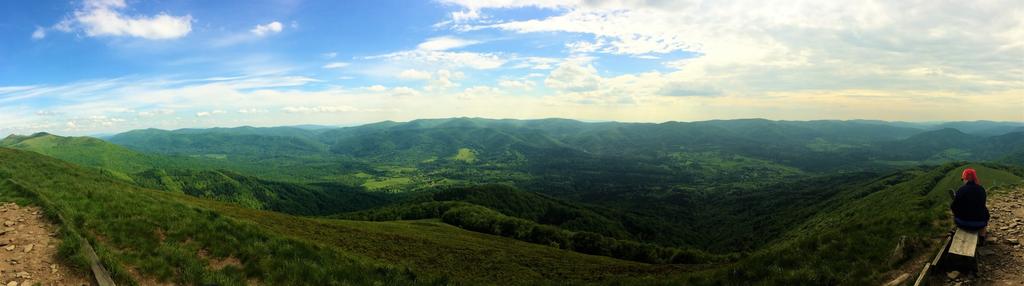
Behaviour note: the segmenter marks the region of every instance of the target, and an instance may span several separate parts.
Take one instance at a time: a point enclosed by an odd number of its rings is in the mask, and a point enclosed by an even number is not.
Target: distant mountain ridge
[[[986,134],[1001,130],[1000,136],[1015,133],[1014,123],[981,121],[975,122],[953,122],[914,128],[907,124],[893,124],[875,121],[775,121],[760,119],[717,120],[692,122],[638,123],[602,122],[590,123],[567,119],[512,120],[508,119],[448,118],[444,119],[423,119],[406,122],[387,121],[351,127],[329,128],[311,130],[292,127],[185,129],[171,131],[150,129],[131,131],[113,136],[110,141],[136,150],[169,154],[213,154],[299,156],[337,155],[371,159],[419,161],[450,156],[462,148],[473,149],[483,156],[498,160],[504,160],[539,150],[557,150],[602,156],[654,156],[675,150],[724,151],[806,168],[837,167],[818,164],[820,158],[793,157],[792,154],[809,150],[830,156],[851,157],[843,160],[868,160],[891,152],[873,150],[871,146],[892,147],[914,150],[912,160],[924,160],[943,150],[953,147],[962,149],[986,146]],[[987,152],[972,152],[981,156],[969,159],[991,159]],[[838,150],[861,150],[857,152],[836,153]],[[932,131],[929,126],[949,126]],[[940,135],[955,129],[961,133]],[[891,159],[907,159],[904,153]],[[954,144],[941,149],[936,144]]]

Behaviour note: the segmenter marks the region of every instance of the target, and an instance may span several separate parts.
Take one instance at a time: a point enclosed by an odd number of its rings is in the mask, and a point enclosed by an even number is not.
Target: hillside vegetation
[[[16,197],[42,204],[50,211],[65,218],[71,227],[61,235],[67,240],[74,241],[69,232],[76,232],[93,244],[118,281],[131,285],[137,281],[134,271],[149,277],[186,284],[241,285],[252,279],[267,284],[304,284],[308,285],[373,284],[439,283],[445,281],[491,284],[495,281],[511,281],[515,284],[544,284],[556,281],[597,281],[690,271],[679,267],[655,267],[595,256],[590,256],[493,236],[480,235],[431,222],[357,222],[304,218],[238,207],[174,193],[142,189],[89,170],[27,152],[0,148],[0,178],[5,182],[1,191],[6,198]]]
[[[63,137],[47,134],[7,137],[0,146],[29,151],[4,150],[12,163],[0,167],[5,197],[16,201],[40,203],[69,221],[64,235],[71,244],[82,239],[94,240],[120,280],[127,281],[143,276],[189,284],[237,284],[241,281],[282,282],[297,278],[296,271],[320,283],[364,283],[547,284],[702,285],[769,284],[860,285],[877,283],[886,271],[935,246],[932,238],[949,227],[947,190],[958,186],[958,173],[970,160],[988,186],[1021,183],[1022,170],[1014,165],[1024,152],[1024,134],[1011,124],[981,122],[935,125],[865,121],[772,121],[755,119],[651,124],[606,122],[588,123],[562,119],[510,120],[456,118],[378,123],[346,128],[230,128],[134,131],[112,136],[109,142],[86,137]],[[374,275],[335,276],[334,272],[371,271]],[[48,159],[40,154],[70,162],[86,168]],[[110,200],[113,211],[98,211]],[[271,263],[266,256],[285,259]]]

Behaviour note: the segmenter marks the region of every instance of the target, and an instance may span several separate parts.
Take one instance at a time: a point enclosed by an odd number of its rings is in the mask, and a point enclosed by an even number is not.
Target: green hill
[[[466,231],[428,221],[394,222],[359,222],[298,217],[244,208],[169,192],[148,190],[102,176],[95,171],[81,168],[33,153],[0,148],[0,158],[6,164],[0,165],[0,192],[5,198],[40,203],[53,215],[60,215],[69,221],[70,230],[61,233],[63,239],[74,242],[76,234],[91,241],[118,281],[131,285],[136,271],[146,276],[186,284],[240,285],[250,281],[268,284],[305,284],[309,285],[370,284],[377,280],[386,284],[435,283],[444,278],[456,283],[487,284],[522,284],[574,283],[643,279],[692,271],[691,267],[648,265],[583,254]]]
[[[384,194],[365,192],[361,189],[339,184],[306,185],[291,183],[270,181],[225,170],[173,170],[151,169],[140,173],[131,174],[133,181],[140,186],[148,188],[188,194],[193,196],[235,203],[245,207],[269,210],[298,215],[320,215],[365,209],[383,205],[393,201],[395,197]]]
[[[277,194],[281,199],[306,190],[229,172],[142,172],[136,181],[199,194],[198,198],[173,191],[154,191],[103,175],[101,170],[85,169],[30,152],[0,148],[0,193],[5,199],[42,203],[51,214],[68,220],[61,236],[71,244],[86,238],[94,244],[120,281],[136,280],[135,273],[185,284],[237,284],[252,280],[275,284],[302,281],[314,284],[386,282],[392,284],[453,282],[475,284],[567,284],[580,283],[667,284],[731,284],[758,281],[768,284],[831,284],[856,285],[877,283],[882,273],[905,262],[900,258],[931,250],[933,236],[949,227],[947,190],[957,186],[961,165],[914,168],[881,175],[870,173],[840,174],[782,182],[759,189],[739,189],[731,192],[679,193],[651,199],[622,200],[623,196],[600,193],[586,197],[604,206],[589,206],[498,185],[434,190],[404,203],[341,216],[360,216],[371,220],[436,218],[432,220],[362,221],[299,217],[202,199],[226,192]],[[685,235],[698,248],[734,252],[727,258],[645,244],[659,239],[637,229],[657,230],[659,235],[681,230],[694,231]],[[975,165],[985,182],[1021,182],[1017,169],[992,165]],[[410,217],[400,213],[433,205],[449,205],[432,216]],[[617,260],[609,257],[651,262],[657,265]],[[63,254],[74,260],[73,244]],[[894,259],[893,251],[901,240],[904,245]],[[712,264],[677,264],[701,261]],[[672,213],[676,219],[654,212]],[[720,265],[715,261],[736,261]]]
[[[63,137],[45,133],[38,133],[30,136],[22,136],[12,135],[0,141],[0,147],[6,147],[36,152],[85,166],[90,166],[104,169],[118,173],[123,179],[128,174],[142,171],[163,163],[172,163],[171,161],[137,152],[99,139],[88,137]]]

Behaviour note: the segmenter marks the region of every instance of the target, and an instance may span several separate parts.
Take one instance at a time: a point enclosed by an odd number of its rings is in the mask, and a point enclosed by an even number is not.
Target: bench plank
[[[935,267],[938,266],[943,254],[945,253],[951,242],[951,236],[947,235],[942,244],[941,245],[939,250],[934,258],[931,263],[931,267]]]
[[[923,286],[927,284],[926,279],[926,278],[929,273],[932,266],[932,264],[926,263],[925,263],[924,267],[917,278],[914,284],[914,286]]]
[[[951,247],[950,245],[949,253],[967,257],[974,257],[975,255],[978,239],[978,233],[957,228],[952,240]]]

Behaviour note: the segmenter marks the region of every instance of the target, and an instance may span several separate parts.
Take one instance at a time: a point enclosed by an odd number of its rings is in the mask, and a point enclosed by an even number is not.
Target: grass
[[[380,264],[368,259],[334,250],[312,243],[272,233],[253,224],[224,216],[215,211],[186,202],[185,195],[141,189],[101,175],[95,170],[81,168],[32,153],[0,148],[0,178],[19,183],[36,196],[32,201],[43,205],[50,215],[59,215],[69,221],[69,229],[91,241],[119,284],[133,285],[137,283],[129,269],[160,280],[184,284],[243,285],[252,280],[265,284],[341,285],[346,284],[363,285],[377,283],[400,285],[417,283],[428,284],[435,282],[421,280],[407,270]],[[223,260],[230,257],[240,260],[240,265],[214,269],[209,265],[215,260]],[[76,237],[62,231],[62,239],[73,241]],[[13,196],[10,186],[2,189],[3,195]]]
[[[412,179],[407,177],[397,177],[395,178],[382,178],[366,180],[363,185],[366,189],[371,190],[378,190],[400,188],[404,186],[409,185],[412,181]]]
[[[669,265],[656,266],[570,252],[495,236],[465,231],[436,221],[364,222],[308,218],[250,209],[226,203],[205,200],[178,193],[142,189],[102,175],[97,170],[82,168],[33,153],[0,148],[0,179],[16,181],[38,197],[33,201],[66,218],[70,229],[91,241],[119,284],[134,285],[138,283],[133,271],[158,280],[193,285],[242,285],[251,281],[272,285],[389,285],[455,283],[460,284],[514,284],[518,285],[585,284],[616,280],[645,279],[686,274],[695,268]],[[210,265],[231,258],[241,263],[216,270]],[[14,196],[6,187],[0,194]],[[64,235],[65,239],[73,241],[75,237]]]
[[[766,284],[788,285],[805,284],[832,285],[836,284],[853,285],[877,284],[885,272],[905,262],[907,258],[932,249],[936,242],[932,238],[949,230],[952,224],[948,208],[951,199],[947,191],[960,185],[960,172],[967,167],[976,168],[982,177],[1010,181],[1021,181],[1020,177],[1004,170],[980,165],[947,164],[941,167],[929,169],[921,168],[898,172],[879,180],[863,193],[851,193],[837,199],[836,206],[819,214],[794,228],[777,241],[738,264],[736,268],[715,278],[728,281],[745,281],[756,279]],[[897,250],[896,245],[902,240],[906,246]]]
[[[471,149],[467,148],[460,148],[457,152],[453,159],[459,161],[470,163],[474,163],[477,159],[477,155],[475,151]]]
[[[472,285],[493,285],[498,284],[527,285],[597,283],[603,281],[681,275],[701,268],[692,266],[668,265],[652,265],[578,253],[497,236],[489,235],[460,229],[435,219],[387,222],[371,222],[325,219],[310,219],[266,212],[259,212],[220,203],[200,201],[229,216],[244,218],[275,232],[303,238],[344,251],[364,255],[385,263],[407,267],[418,273],[446,276],[458,283]]]

